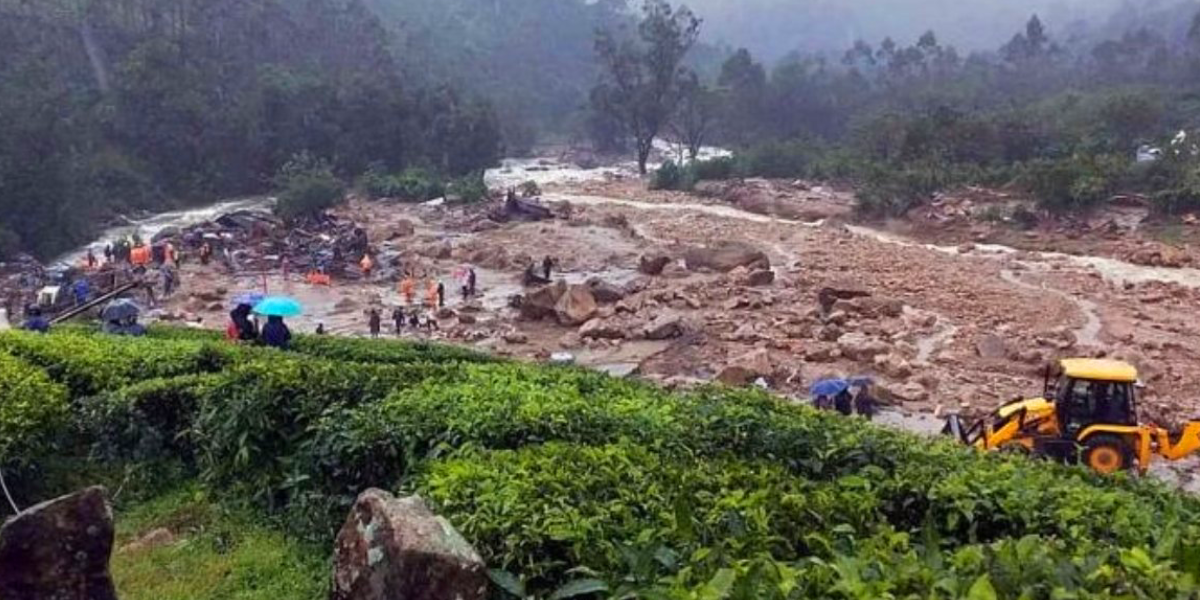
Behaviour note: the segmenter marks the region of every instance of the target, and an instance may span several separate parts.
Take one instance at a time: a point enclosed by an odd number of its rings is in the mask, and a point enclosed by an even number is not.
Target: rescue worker
[[[870,394],[869,385],[865,383],[858,386],[854,397],[854,405],[855,413],[870,420],[877,414],[877,402],[874,397]]]
[[[319,322],[315,331],[315,334],[320,336],[321,335],[325,335],[326,331],[323,322]]]
[[[76,305],[79,306],[86,303],[90,294],[90,282],[85,278],[81,278],[74,283],[73,288],[73,293],[75,297]]]
[[[445,287],[443,282],[439,280],[437,285],[438,308],[445,308]]]
[[[26,309],[26,320],[22,325],[21,329],[41,333],[48,333],[51,327],[49,320],[44,317],[40,308],[36,306],[31,306]]]
[[[477,278],[475,270],[473,268],[469,268],[467,276],[467,282],[468,294],[470,297],[474,297],[476,293],[476,288]]]
[[[90,247],[87,251],[86,258],[87,265],[89,269],[95,269],[97,266],[97,259],[92,249]]]
[[[370,278],[374,265],[374,263],[369,254],[364,254],[359,263],[364,277],[366,278]]]
[[[546,256],[542,262],[543,278],[549,280],[551,277],[551,273],[553,265],[553,261],[550,256]]]
[[[213,252],[212,246],[209,242],[205,241],[200,248],[200,256],[201,264],[207,266],[211,259]]]
[[[431,311],[436,309],[438,306],[438,300],[439,296],[438,291],[438,285],[431,279],[429,279],[426,286],[425,300],[425,304]]]
[[[379,311],[373,308],[369,312],[369,330],[372,338],[378,338],[381,330],[381,317]]]
[[[114,254],[113,248],[111,243],[105,245],[104,252],[105,260],[106,264],[112,262]]]
[[[413,304],[415,293],[415,287],[416,283],[411,274],[407,273],[401,283],[400,290],[405,299],[406,304],[410,306]]]
[[[290,343],[291,337],[290,331],[283,321],[281,316],[268,316],[268,320],[262,329],[261,340],[264,345],[280,349],[287,349]]]

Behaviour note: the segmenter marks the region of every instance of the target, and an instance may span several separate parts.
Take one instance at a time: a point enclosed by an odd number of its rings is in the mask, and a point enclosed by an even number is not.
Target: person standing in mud
[[[378,309],[372,308],[369,312],[369,327],[371,338],[378,338],[381,330],[381,316]]]
[[[403,309],[398,306],[394,308],[391,316],[394,324],[394,332],[396,336],[400,336],[405,323],[405,315]]]
[[[443,282],[439,280],[437,283],[438,308],[445,308],[445,286]]]
[[[92,249],[88,247],[86,258],[87,265],[89,269],[95,269],[97,265],[97,259]]]
[[[551,276],[552,269],[554,262],[550,256],[545,256],[542,265],[543,275],[544,279],[549,280]]]
[[[438,307],[439,290],[438,285],[432,278],[427,281],[425,297],[425,306],[432,311]]]
[[[477,278],[475,270],[469,267],[467,275],[467,288],[469,297],[474,297],[476,293],[476,288]]]
[[[114,254],[112,245],[110,243],[105,246],[104,250],[105,262],[107,264],[112,262]]]

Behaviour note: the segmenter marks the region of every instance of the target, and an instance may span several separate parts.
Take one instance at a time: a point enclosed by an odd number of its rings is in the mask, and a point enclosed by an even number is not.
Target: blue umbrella
[[[815,398],[821,396],[835,396],[849,388],[849,383],[843,379],[826,379],[814,383],[810,389],[811,396]]]
[[[233,306],[238,306],[244,304],[254,307],[265,299],[265,295],[257,292],[246,292],[236,295],[233,299]]]
[[[285,297],[267,297],[254,306],[253,312],[260,315],[268,316],[293,317],[301,315],[303,311],[302,307],[299,302],[291,298]]]

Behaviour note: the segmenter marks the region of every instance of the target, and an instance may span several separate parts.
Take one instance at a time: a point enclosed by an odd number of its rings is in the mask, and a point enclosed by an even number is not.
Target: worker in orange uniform
[[[410,273],[406,273],[406,274],[400,285],[400,292],[404,297],[407,305],[412,305],[415,294],[415,281]]]
[[[425,303],[428,308],[432,310],[436,310],[438,306],[438,288],[437,284],[433,279],[429,279],[426,286]]]

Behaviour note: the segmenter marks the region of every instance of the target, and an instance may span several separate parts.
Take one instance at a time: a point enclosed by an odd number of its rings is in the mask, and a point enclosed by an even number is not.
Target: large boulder
[[[891,349],[890,345],[882,340],[857,332],[842,334],[837,340],[838,347],[842,355],[853,360],[873,362],[876,356],[887,354]]]
[[[833,309],[835,303],[839,300],[851,300],[857,298],[865,298],[871,296],[871,293],[861,284],[857,282],[848,280],[843,280],[831,283],[821,288],[818,293],[818,302],[823,312],[827,314]]]
[[[9,600],[115,600],[117,596],[109,572],[108,565],[114,542],[112,511],[104,487],[94,487],[36,505],[9,519],[0,530],[0,597]]]
[[[408,600],[481,600],[487,596],[488,582],[485,564],[473,547],[443,518],[433,514],[419,496],[397,498],[379,489],[368,489],[359,496],[336,540],[331,600],[388,600],[402,598]]]
[[[523,297],[520,303],[520,313],[522,318],[528,320],[538,320],[555,315],[556,307],[559,301],[567,293],[567,283],[560,281],[554,284],[545,286],[530,294]]]
[[[727,273],[739,267],[745,267],[750,270],[770,270],[770,261],[766,254],[751,245],[740,242],[727,241],[705,247],[696,247],[686,250],[684,258],[688,269],[693,271],[708,270]]]
[[[598,278],[592,278],[587,283],[593,296],[598,303],[605,304],[612,304],[621,301],[626,295],[625,289]]]
[[[770,381],[775,369],[769,351],[765,349],[758,349],[734,358],[717,374],[717,379],[724,384],[732,386],[745,386],[761,378]]]
[[[555,312],[558,322],[564,326],[575,327],[585,323],[597,314],[599,307],[589,287],[585,285],[570,285],[555,305]]]
[[[648,256],[642,255],[639,260],[639,271],[644,274],[653,276],[661,274],[666,266],[672,262],[671,257],[663,255]]]
[[[670,314],[664,314],[656,317],[644,326],[642,333],[642,337],[649,340],[666,340],[682,336],[686,331],[686,326],[681,316]]]
[[[587,339],[621,339],[625,338],[627,334],[625,328],[613,319],[608,319],[594,318],[586,323],[580,328],[579,333],[580,337]]]

